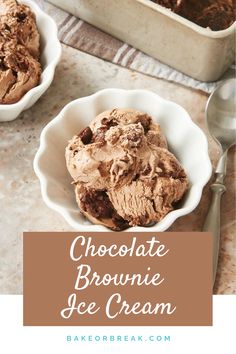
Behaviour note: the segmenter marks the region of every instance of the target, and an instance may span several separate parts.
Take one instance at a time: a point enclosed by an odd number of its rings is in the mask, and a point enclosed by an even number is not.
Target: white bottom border
[[[62,354],[86,353],[93,350],[97,353],[120,353],[122,349],[126,353],[136,352],[135,354],[141,353],[174,354],[189,354],[212,353],[217,354],[225,353],[230,354],[236,352],[236,295],[213,295],[213,327],[149,327],[74,327],[70,326],[60,327],[25,327],[22,325],[23,321],[23,295],[0,295],[0,353],[7,354],[12,354],[20,352],[27,354],[43,354],[53,353]]]

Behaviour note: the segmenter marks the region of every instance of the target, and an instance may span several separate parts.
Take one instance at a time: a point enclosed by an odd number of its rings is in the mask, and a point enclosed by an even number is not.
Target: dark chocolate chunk
[[[112,220],[115,225],[117,229],[117,231],[121,231],[129,227],[129,225],[128,221],[124,219],[119,215],[115,212],[114,212],[112,216]]]
[[[23,12],[18,12],[16,15],[18,23],[19,22],[24,22],[25,18],[26,20],[27,15]]]
[[[150,164],[147,164],[144,168],[141,173],[142,173],[143,177],[144,176],[148,175],[151,171],[151,169]]]
[[[104,124],[107,128],[108,126],[108,129],[113,126],[117,126],[119,124],[113,119],[111,119],[104,117],[101,122],[103,126]]]
[[[99,191],[90,189],[92,190],[87,190],[80,198],[81,206],[84,211],[87,212],[94,217],[98,219],[111,218],[114,224],[117,231],[122,230],[130,226],[127,221],[123,219],[120,215],[118,215],[113,206],[106,191]]]
[[[5,30],[9,31],[10,33],[11,29],[10,26],[6,23],[3,25],[5,26]]]
[[[79,135],[80,138],[84,145],[86,145],[90,143],[92,139],[93,135],[92,130],[91,131],[90,127],[86,127]]]
[[[143,127],[145,134],[149,131],[150,126],[151,122],[151,117],[150,117],[145,114],[143,115],[139,115],[139,120],[138,120],[141,124]]]
[[[111,203],[109,198],[105,191],[87,190],[81,197],[80,199],[83,210],[87,212],[96,218],[108,218],[112,217],[112,214],[114,209],[112,203]]]

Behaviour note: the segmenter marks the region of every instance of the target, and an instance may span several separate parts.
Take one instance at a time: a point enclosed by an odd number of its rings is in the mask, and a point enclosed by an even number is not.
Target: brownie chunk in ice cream
[[[39,60],[40,55],[39,36],[36,24],[35,16],[27,5],[19,4],[13,0],[0,0],[0,104],[9,104],[17,102],[24,94],[39,83],[41,71],[41,66]]]
[[[174,12],[187,19],[203,27],[207,28],[207,27],[214,31],[217,31],[225,29],[229,27],[233,24],[236,18],[235,4],[236,0],[198,0],[200,1],[192,0],[151,0],[160,5],[170,9]]]
[[[188,180],[184,170],[176,158],[167,148],[167,143],[159,125],[153,121],[149,115],[132,109],[115,109],[101,113],[95,118],[88,127],[72,138],[66,149],[66,164],[74,183],[77,202],[82,213],[91,221],[96,224],[102,224],[114,230],[121,230],[131,226],[139,225],[143,226],[158,222],[169,212],[173,210],[174,204],[182,198],[188,187]]]

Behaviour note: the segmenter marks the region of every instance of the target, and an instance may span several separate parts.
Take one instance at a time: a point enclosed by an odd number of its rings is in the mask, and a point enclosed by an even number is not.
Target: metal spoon
[[[236,142],[236,79],[228,79],[220,84],[209,97],[206,107],[206,118],[209,132],[216,142],[220,145],[222,153],[215,172],[216,180],[211,186],[212,194],[212,198],[208,213],[203,227],[203,231],[211,231],[213,234],[213,286],[215,281],[217,268],[220,242],[220,208],[221,196],[226,190],[224,183],[224,178],[226,174],[227,158],[227,153],[230,147],[232,147]]]

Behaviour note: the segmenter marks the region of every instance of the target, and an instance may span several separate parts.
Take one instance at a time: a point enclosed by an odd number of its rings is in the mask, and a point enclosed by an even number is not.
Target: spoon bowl
[[[228,149],[235,144],[236,138],[236,79],[230,79],[225,81],[217,87],[215,91],[210,95],[206,108],[206,117],[207,121],[208,129],[211,135],[214,139],[222,148],[223,152]]]
[[[208,213],[203,227],[203,231],[209,231],[213,233],[213,284],[214,286],[218,262],[220,239],[220,210],[221,196],[226,190],[224,183],[224,179],[226,174],[227,154],[229,148],[233,146],[236,142],[236,79],[229,79],[222,82],[209,97],[206,107],[206,118],[209,132],[213,138],[221,147],[222,153],[215,172],[216,178],[215,182],[211,186],[212,194],[212,198]]]

